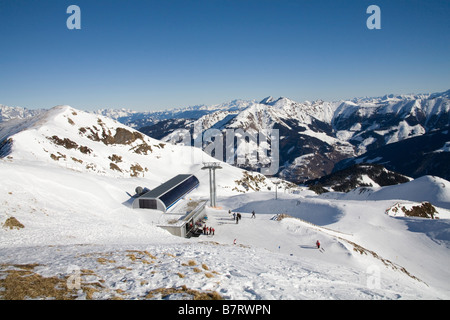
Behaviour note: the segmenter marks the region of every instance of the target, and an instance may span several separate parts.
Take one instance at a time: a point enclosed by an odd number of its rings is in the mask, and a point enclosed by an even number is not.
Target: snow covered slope
[[[341,161],[336,164],[334,170],[338,170],[360,163],[376,163],[381,164],[390,170],[400,172],[405,175],[417,178],[424,175],[436,175],[448,180],[450,177],[450,154],[446,146],[450,139],[450,135],[449,126],[442,129],[437,129],[419,136],[412,137],[396,142],[388,144],[367,152],[359,156]]]
[[[329,193],[319,196],[308,190],[285,190],[280,184],[276,201],[273,185],[268,179],[263,183],[247,172],[225,164],[217,171],[219,208],[206,208],[206,225],[215,228],[215,234],[186,239],[173,236],[157,226],[172,216],[157,211],[144,209],[131,209],[127,204],[137,185],[151,188],[179,173],[194,173],[199,177],[200,187],[188,195],[193,200],[208,199],[209,191],[207,171],[201,170],[202,162],[212,160],[201,151],[190,147],[174,146],[149,138],[111,119],[85,113],[67,106],[60,106],[25,122],[2,125],[2,156],[0,163],[0,298],[52,298],[55,292],[34,290],[24,275],[50,283],[66,297],[81,299],[172,299],[191,298],[198,293],[232,299],[450,299],[450,272],[447,267],[450,260],[449,184],[445,180],[427,177],[397,186],[366,189],[371,192]],[[429,192],[426,200],[439,207],[439,220],[386,215],[386,210],[401,200],[406,203],[420,203]],[[242,213],[242,220],[237,223],[227,211]],[[317,239],[323,244],[320,250],[314,247]],[[20,291],[10,283],[23,283]],[[257,217],[250,217],[254,209]]]
[[[180,173],[191,173],[197,175],[201,182],[201,191],[209,191],[209,178],[207,170],[201,170],[203,163],[217,161],[199,149],[187,146],[176,146],[153,139],[110,118],[91,114],[66,106],[58,106],[25,121],[8,121],[0,124],[0,155],[10,160],[25,160],[31,162],[41,162],[62,167],[80,172],[86,172],[111,177],[138,177],[148,179],[148,185],[142,186],[152,188]],[[240,188],[236,182],[244,178],[244,171],[224,163],[217,179],[218,188],[224,192],[234,194],[233,188]],[[270,180],[260,176],[265,182],[265,188],[273,186]]]
[[[372,187],[365,187],[357,188],[341,196],[346,199],[369,200],[378,200],[397,199],[415,201],[417,202],[428,201],[434,205],[443,208],[450,209],[450,184],[448,180],[433,176],[424,176],[401,185],[386,186],[382,188]]]
[[[308,191],[292,194],[280,192],[276,201],[273,192],[254,192],[219,198],[220,209],[207,208],[207,226],[215,227],[215,235],[203,235],[198,238],[185,239],[173,236],[156,226],[163,216],[155,211],[141,209],[133,210],[124,205],[137,180],[143,182],[145,178],[119,178],[75,171],[42,163],[33,163],[20,160],[2,160],[0,164],[1,185],[0,238],[0,279],[19,277],[14,271],[26,270],[39,277],[58,282],[62,288],[79,278],[79,287],[69,291],[73,298],[84,299],[171,299],[192,298],[193,291],[218,295],[227,299],[450,299],[450,291],[448,263],[450,257],[450,224],[448,219],[431,220],[389,216],[383,211],[393,204],[392,200],[363,201],[330,199],[319,197]],[[24,227],[7,227],[7,218],[16,218]],[[242,220],[237,224],[227,210],[242,213]],[[279,220],[275,218],[282,212],[292,216]],[[314,245],[316,240],[320,240],[323,249],[317,250]],[[7,286],[0,296],[9,292],[13,290]],[[35,297],[31,291],[28,297],[43,298],[45,294]],[[251,210],[256,210],[256,218],[251,218]],[[192,194],[193,199],[205,194]]]

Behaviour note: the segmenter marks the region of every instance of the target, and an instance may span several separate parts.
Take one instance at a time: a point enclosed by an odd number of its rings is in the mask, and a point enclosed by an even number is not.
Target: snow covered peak
[[[76,171],[96,173],[111,176],[144,176],[150,170],[146,155],[155,158],[161,157],[164,149],[171,151],[172,146],[167,146],[159,141],[146,136],[141,133],[107,117],[92,114],[78,110],[66,105],[57,106],[26,121],[15,123],[5,122],[0,125],[0,131],[4,141],[8,141],[8,153],[1,152],[2,156],[17,160],[36,161],[62,166]]]
[[[201,182],[200,191],[209,192],[208,174],[207,170],[201,170],[204,162],[217,162],[218,160],[205,153],[201,149],[188,146],[175,145],[154,139],[117,121],[110,118],[78,110],[66,105],[55,107],[34,117],[25,120],[0,123],[0,157],[5,161],[12,161],[16,163],[38,163],[44,166],[57,166],[79,172],[117,178],[145,178],[144,184],[153,187],[171,178],[175,175],[188,173],[195,174]],[[236,181],[243,179],[245,171],[222,162],[222,170],[217,175],[218,189],[233,194],[242,191]],[[255,173],[258,177],[257,181],[267,180],[261,174]],[[274,186],[268,179],[264,188],[269,188]]]
[[[263,104],[269,104],[273,102],[274,100],[275,99],[271,96],[269,96],[265,98],[258,103]]]
[[[58,105],[54,107],[49,110],[59,110],[63,111],[70,110],[70,109],[74,110],[71,106],[67,105]]]
[[[296,102],[295,101],[285,97],[279,97],[277,100],[272,103],[271,104],[275,107],[280,109],[291,106],[296,104]]]
[[[58,117],[63,117],[68,115],[71,114],[77,113],[77,110],[68,105],[59,105],[54,107],[43,113],[42,114],[42,118],[46,118],[47,120],[51,120]]]

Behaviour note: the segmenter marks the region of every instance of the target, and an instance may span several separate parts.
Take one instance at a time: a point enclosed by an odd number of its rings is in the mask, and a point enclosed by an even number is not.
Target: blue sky
[[[289,0],[126,0],[46,1],[0,0],[0,104],[33,108],[50,108],[59,104],[68,104],[78,109],[119,108],[123,107],[143,111],[201,104],[213,104],[238,99],[262,99],[270,94],[275,97],[284,96],[299,101],[320,99],[334,100],[365,96],[376,96],[392,93],[416,93],[444,91],[450,89],[450,1],[385,0]],[[77,4],[81,10],[81,30],[69,30],[66,26],[67,6]],[[366,8],[373,3],[381,8],[381,30],[368,30]]]

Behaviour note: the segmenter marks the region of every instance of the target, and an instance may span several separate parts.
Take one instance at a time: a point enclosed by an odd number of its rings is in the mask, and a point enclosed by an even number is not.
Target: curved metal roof
[[[178,185],[192,176],[192,174],[181,174],[176,176],[157,187],[145,193],[141,196],[139,198],[143,199],[147,198],[150,199],[155,199],[160,197]]]

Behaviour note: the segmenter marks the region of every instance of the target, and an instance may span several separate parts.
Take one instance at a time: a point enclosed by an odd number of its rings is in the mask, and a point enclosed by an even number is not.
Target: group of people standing
[[[215,229],[212,227],[207,227],[205,224],[203,227],[203,234],[206,235],[214,235],[215,233]]]
[[[204,224],[202,230],[204,235],[215,235],[215,230],[213,227],[209,227]],[[236,222],[237,225],[242,218],[242,215],[239,213],[231,213],[231,210],[229,210],[228,213],[233,215],[233,220],[237,221]],[[255,213],[255,212],[253,209],[251,218],[256,218]],[[205,223],[205,221],[202,222]],[[234,244],[236,241],[235,239],[235,241]]]
[[[237,225],[239,221],[240,220],[242,219],[242,215],[239,213],[234,213],[233,211],[232,216],[233,214],[233,220],[237,221],[236,222]],[[254,209],[252,212],[252,214],[251,218],[256,218]],[[231,210],[228,211],[229,215],[231,215]]]

